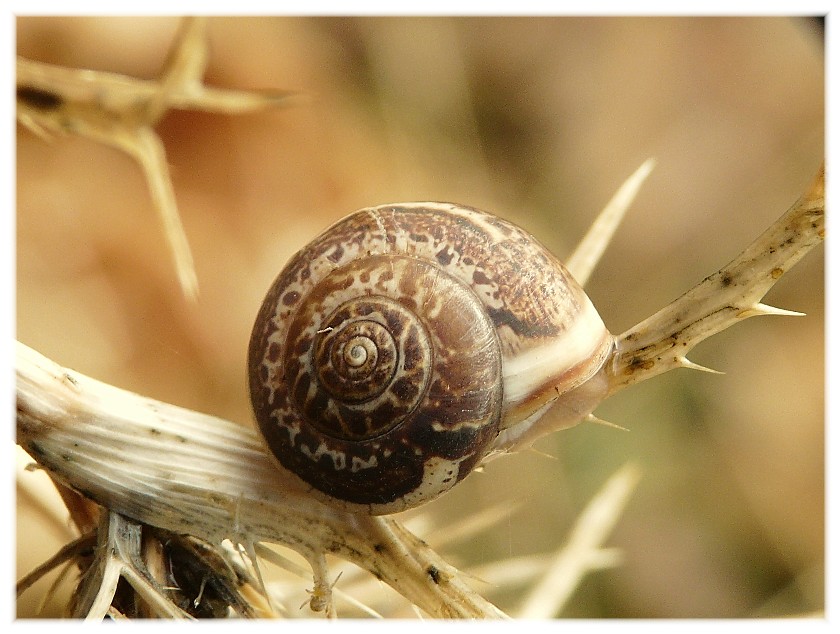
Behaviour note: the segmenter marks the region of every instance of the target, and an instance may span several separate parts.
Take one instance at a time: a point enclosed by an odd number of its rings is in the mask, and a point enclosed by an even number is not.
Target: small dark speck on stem
[[[425,570],[429,576],[436,585],[440,583],[441,579],[441,575],[439,570],[435,566],[431,565]]]

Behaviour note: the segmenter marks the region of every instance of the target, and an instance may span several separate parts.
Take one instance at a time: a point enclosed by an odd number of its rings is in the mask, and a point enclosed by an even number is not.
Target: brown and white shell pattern
[[[272,284],[256,320],[249,347],[250,391],[257,421],[267,443],[281,463],[330,500],[373,513],[388,513],[415,506],[449,489],[480,461],[501,429],[526,419],[560,394],[580,385],[602,366],[613,341],[586,295],[555,257],[525,231],[508,222],[475,209],[444,203],[403,203],[360,210],[333,225],[293,257]]]

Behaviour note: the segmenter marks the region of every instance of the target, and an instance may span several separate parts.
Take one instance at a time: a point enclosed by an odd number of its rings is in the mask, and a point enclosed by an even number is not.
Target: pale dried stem
[[[731,263],[649,318],[615,338],[614,348],[600,372],[574,391],[568,392],[516,434],[501,434],[494,445],[495,453],[489,454],[485,460],[529,447],[539,438],[585,420],[611,425],[593,416],[592,412],[601,401],[623,388],[675,368],[693,369],[716,373],[687,359],[686,354],[703,340],[747,318],[760,315],[796,316],[802,314],[762,304],[760,300],[782,276],[811,249],[823,241],[825,230],[824,203],[824,174],[822,168],[807,193]],[[620,188],[624,193],[610,201],[624,200],[615,210],[602,212],[584,240],[589,246],[577,249],[576,253],[601,252],[648,168],[646,163]],[[588,258],[575,256],[572,261],[583,262]],[[588,267],[579,269],[585,274]]]
[[[431,615],[443,617],[498,617],[504,614],[467,586],[462,575],[394,519],[356,515],[331,509],[312,499],[302,484],[272,461],[254,432],[233,423],[138,396],[65,369],[19,343],[18,352],[18,442],[57,479],[104,506],[99,551],[80,588],[77,614],[95,618],[114,613],[111,603],[119,576],[125,577],[158,615],[185,616],[144,572],[137,543],[138,527],[144,524],[195,536],[217,545],[226,538],[241,544],[253,558],[258,541],[284,544],[307,558],[315,576],[312,605],[331,612],[331,585],[323,554],[333,553],[365,568]],[[182,287],[188,296],[196,297],[197,283],[187,240],[179,218],[163,146],[153,127],[170,107],[233,113],[292,103],[291,93],[230,91],[207,88],[202,81],[207,55],[203,20],[185,20],[161,79],[149,82],[115,74],[64,68],[18,59],[18,120],[40,135],[75,133],[126,151],[142,165],[171,248]],[[618,337],[615,356],[607,368],[610,393],[676,367],[696,367],[684,355],[700,341],[748,317],[761,314],[793,314],[758,303],[779,277],[824,238],[824,199],[822,174],[813,189],[738,258],[658,313]],[[583,515],[572,537],[526,605],[522,614],[545,616],[557,610],[585,571],[611,560],[612,552],[601,548],[629,489],[611,501],[609,514]],[[588,277],[652,164],[647,161],[624,185],[567,263],[582,283]]]
[[[547,572],[530,593],[518,615],[522,618],[551,618],[558,614],[582,579],[588,572],[617,564],[614,550],[606,549],[602,546],[618,519],[641,476],[640,471],[635,465],[627,464],[614,474],[591,501],[576,522],[567,543],[557,554],[552,561]]]
[[[279,553],[261,544],[257,544],[255,551],[260,559],[290,573],[297,579],[305,579],[311,576],[311,572]],[[378,612],[358,599],[352,594],[337,586],[338,576],[337,574],[332,585],[331,592],[334,600],[340,600],[346,602],[372,618],[384,618]],[[360,568],[353,568],[360,575],[344,574],[345,570],[340,571],[342,586],[354,588],[357,584],[355,578],[348,584],[350,577],[359,577],[364,573]],[[269,585],[268,592],[273,597],[277,592],[277,583]],[[370,575],[365,575],[365,579],[370,579]]]
[[[212,89],[203,85],[202,78],[207,61],[206,18],[190,18],[183,21],[164,71],[159,79],[151,81],[105,72],[67,68],[17,58],[17,118],[24,125],[43,138],[49,139],[52,134],[76,134],[119,149],[127,153],[141,165],[170,248],[181,288],[188,298],[195,300],[198,295],[198,282],[189,243],[179,215],[163,144],[153,129],[168,109],[187,109],[236,114],[264,108],[292,105],[295,95],[287,91],[243,91]]]
[[[188,618],[188,615],[166,598],[164,590],[154,580],[146,569],[141,556],[141,526],[113,512],[105,512],[102,517],[93,565],[85,572],[77,593],[73,616],[93,621],[101,621],[110,612],[119,579],[124,578],[145,602],[156,616],[171,618]]]
[[[110,510],[140,523],[194,536],[216,544],[227,538],[253,552],[257,541],[276,542],[298,551],[309,561],[315,575],[314,597],[318,606],[330,610],[330,586],[322,555],[331,552],[365,568],[433,616],[502,617],[502,613],[467,586],[459,572],[393,519],[356,515],[329,508],[311,498],[303,484],[280,468],[268,455],[254,432],[229,422],[138,396],[63,368],[23,345],[18,343],[18,442],[53,476]],[[618,338],[617,361],[609,367],[613,391],[671,368],[688,366],[683,353],[702,339],[746,317],[780,312],[757,303],[775,281],[824,236],[822,178],[812,190],[735,261],[650,319]],[[99,588],[87,609],[101,615],[116,575],[129,575],[142,593],[148,590],[125,565],[100,560],[94,573]],[[551,575],[574,581],[580,574],[568,575],[567,561],[580,559],[562,552]],[[599,537],[587,552],[594,553],[612,522],[602,522]],[[580,560],[583,570],[604,562],[588,556]]]
[[[16,593],[18,596],[44,576],[59,566],[78,557],[86,551],[91,549],[96,542],[96,535],[94,531],[77,538],[63,546],[57,553],[28,573],[17,582],[16,587]]]
[[[610,393],[678,367],[705,369],[687,360],[686,354],[701,341],[749,317],[761,315],[794,315],[799,314],[761,304],[760,300],[781,277],[812,248],[822,242],[825,236],[824,170],[821,170],[809,189],[788,211],[729,264],[700,283],[675,301],[618,337],[615,355],[607,365]]]
[[[254,431],[217,418],[138,396],[63,368],[23,345],[18,343],[18,441],[51,475],[112,511],[136,521],[182,534],[186,533],[216,544],[227,538],[247,546],[262,541],[283,544],[301,553],[315,568],[324,553],[334,553],[366,569],[434,617],[497,617],[503,614],[466,585],[459,573],[394,519],[356,515],[332,509],[312,499],[302,484],[282,469],[268,455]]]

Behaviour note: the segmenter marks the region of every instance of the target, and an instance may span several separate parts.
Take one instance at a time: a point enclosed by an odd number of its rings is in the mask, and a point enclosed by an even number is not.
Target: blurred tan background
[[[178,203],[195,258],[201,293],[196,306],[184,300],[140,170],[125,154],[73,136],[48,143],[17,126],[17,333],[20,340],[61,363],[102,380],[164,400],[251,425],[246,389],[245,352],[252,321],[266,289],[289,255],[331,222],[362,206],[409,200],[450,200],[486,209],[523,225],[561,256],[567,254],[617,187],[650,155],[659,161],[588,288],[610,330],[623,332],[726,263],[793,203],[815,175],[824,153],[824,64],[821,34],[806,20],[777,18],[211,18],[208,83],[231,88],[284,88],[314,95],[310,105],[237,117],[172,111],[158,128],[167,149]],[[723,377],[678,370],[620,393],[595,412],[631,433],[586,424],[541,440],[536,447],[556,460],[529,452],[496,461],[423,511],[432,527],[443,527],[489,504],[510,503],[510,516],[478,537],[445,550],[452,563],[465,567],[555,550],[590,497],[621,464],[636,461],[644,476],[608,544],[623,549],[624,566],[586,577],[563,617],[734,617],[814,614],[824,609],[824,284],[822,246],[781,280],[766,302],[807,313],[808,317],[753,319],[702,344],[690,358],[727,373]],[[32,18],[17,19],[18,54],[40,61],[155,78],[163,64],[178,22],[173,18]],[[66,537],[21,495],[17,520],[19,576],[53,553]],[[527,588],[477,587],[503,609],[515,612]],[[33,614],[42,592],[32,590],[17,604],[20,617]],[[52,600],[44,614],[58,615],[61,600]]]

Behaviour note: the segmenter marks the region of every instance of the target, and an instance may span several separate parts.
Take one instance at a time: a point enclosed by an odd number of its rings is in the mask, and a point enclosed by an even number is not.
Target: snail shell
[[[359,210],[332,226],[292,257],[271,286],[256,319],[249,346],[250,393],[257,423],[268,445],[281,464],[313,487],[320,499],[353,510],[382,514],[414,507],[443,493],[463,478],[488,454],[501,431],[534,419],[562,395],[582,385],[602,367],[614,342],[590,301],[559,261],[529,234],[509,222],[472,208],[440,203],[406,203]]]

